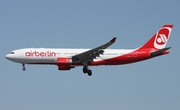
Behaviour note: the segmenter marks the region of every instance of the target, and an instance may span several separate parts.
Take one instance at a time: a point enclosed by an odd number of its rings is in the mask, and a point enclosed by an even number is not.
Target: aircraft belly
[[[29,64],[52,64],[56,63],[55,58],[26,58],[22,59],[19,61],[20,63]]]

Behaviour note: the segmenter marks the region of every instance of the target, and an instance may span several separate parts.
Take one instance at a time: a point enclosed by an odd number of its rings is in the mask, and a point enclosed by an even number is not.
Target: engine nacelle
[[[57,58],[57,65],[59,70],[71,70],[69,69],[74,68],[74,66],[70,66],[71,62],[72,64],[72,59],[70,58]]]
[[[72,59],[70,58],[57,58],[57,62],[58,66],[69,66],[70,64],[71,62],[72,64]]]
[[[72,68],[69,66],[58,66],[58,70],[70,70]]]

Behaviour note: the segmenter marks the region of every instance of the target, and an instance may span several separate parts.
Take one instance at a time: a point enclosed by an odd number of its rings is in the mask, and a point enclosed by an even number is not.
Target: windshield
[[[14,52],[10,52],[10,54],[14,54]]]

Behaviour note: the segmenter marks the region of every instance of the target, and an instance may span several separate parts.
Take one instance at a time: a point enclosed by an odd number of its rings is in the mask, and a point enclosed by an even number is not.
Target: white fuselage
[[[64,58],[70,58],[75,55],[89,50],[90,49],[72,49],[54,48],[24,48],[26,49],[21,49],[15,50],[11,52],[7,55],[6,54],[6,58],[8,58],[12,61],[19,63],[26,64],[34,64],[38,63],[47,64],[53,64],[57,63],[57,58],[61,57]],[[116,57],[132,52],[134,50],[126,49],[127,50],[121,49],[106,49],[104,53],[92,61],[94,61],[94,62],[102,60],[104,60]]]

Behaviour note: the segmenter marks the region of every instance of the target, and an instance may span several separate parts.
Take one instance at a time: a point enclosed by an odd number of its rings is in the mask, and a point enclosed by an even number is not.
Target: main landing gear
[[[90,77],[92,75],[92,71],[88,68],[88,64],[87,63],[89,62],[85,61],[82,61],[83,66],[84,65],[83,69],[83,73],[87,73]]]
[[[23,68],[22,69],[24,72],[26,70],[25,65],[26,64],[22,64]]]
[[[90,77],[92,74],[92,72],[89,68],[88,70],[88,66],[84,66],[83,69],[83,73],[87,73]]]

